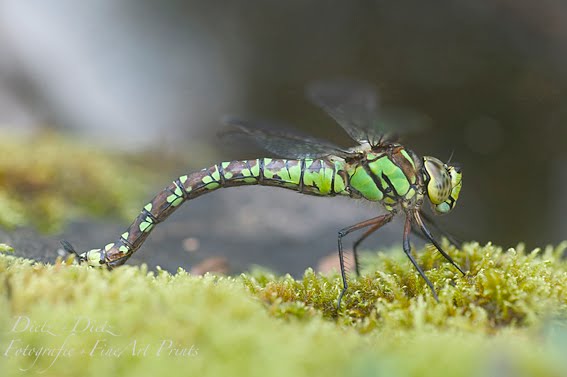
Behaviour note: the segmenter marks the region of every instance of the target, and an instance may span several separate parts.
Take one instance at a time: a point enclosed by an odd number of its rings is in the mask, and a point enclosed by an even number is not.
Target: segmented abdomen
[[[93,255],[87,255],[88,260],[96,259],[94,254],[100,254],[104,259],[106,264],[111,267],[123,264],[142,244],[155,225],[164,220],[184,202],[222,187],[229,187],[247,185],[260,185],[281,187],[294,190],[305,194],[322,196],[349,195],[349,176],[345,169],[345,162],[326,159],[312,159],[294,160],[261,158],[252,160],[224,162],[188,175],[181,176],[155,196],[142,210],[138,216],[117,242],[106,245],[103,250],[97,249],[90,251]]]

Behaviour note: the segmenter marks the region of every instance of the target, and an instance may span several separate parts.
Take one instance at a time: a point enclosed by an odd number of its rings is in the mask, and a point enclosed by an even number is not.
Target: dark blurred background
[[[138,149],[156,145],[168,150],[194,149],[187,171],[224,160],[260,156],[262,151],[229,149],[214,137],[224,113],[288,121],[304,131],[347,145],[345,133],[318,109],[306,102],[303,87],[312,80],[343,77],[365,80],[378,86],[383,106],[403,106],[426,115],[429,124],[425,133],[403,139],[405,144],[417,152],[447,160],[450,155],[463,166],[464,184],[459,204],[452,214],[438,220],[444,228],[464,239],[514,246],[521,240],[534,247],[566,240],[567,218],[567,1],[476,0],[425,1],[172,1],[164,2],[123,0],[26,2],[17,0],[0,0],[0,128],[28,132],[47,126],[60,129],[106,148]],[[247,250],[245,260],[292,272],[315,262],[299,256],[333,252],[337,229],[375,215],[377,209],[343,200],[310,198],[276,189],[241,188],[218,193],[199,199],[174,215],[170,227],[184,217],[190,222],[174,231],[156,231],[153,248],[174,236],[196,240],[203,255],[219,253],[224,249]],[[374,238],[378,244],[401,241],[401,227],[392,225]],[[97,234],[78,237],[81,248],[101,247],[108,241]],[[106,225],[109,237],[116,238],[126,224]],[[159,190],[168,182],[152,182],[147,184]],[[275,252],[266,256],[266,247]]]

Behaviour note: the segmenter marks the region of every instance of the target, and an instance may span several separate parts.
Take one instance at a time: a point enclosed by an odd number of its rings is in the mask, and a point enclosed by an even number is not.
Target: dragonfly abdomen
[[[230,187],[256,184],[266,186],[280,187],[293,190],[305,194],[324,196],[347,195],[348,177],[343,162],[337,162],[326,159],[283,159],[261,158],[259,159],[223,162],[190,175],[184,185],[188,198],[191,199],[221,187]]]
[[[344,162],[327,159],[300,159],[296,160],[284,159],[261,158],[259,159],[223,162],[188,175],[181,176],[155,196],[143,209],[127,230],[123,233],[118,241],[107,245],[102,249],[91,250],[86,258],[92,261],[104,258],[104,263],[111,267],[123,264],[141,245],[155,226],[163,221],[185,201],[190,200],[223,187],[230,187],[248,185],[259,185],[280,187],[297,191],[304,194],[321,196],[350,195],[348,188],[348,175],[344,168]]]

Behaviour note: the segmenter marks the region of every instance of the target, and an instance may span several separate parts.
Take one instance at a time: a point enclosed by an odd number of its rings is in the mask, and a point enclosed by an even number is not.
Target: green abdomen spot
[[[301,172],[298,165],[299,161],[293,160],[271,159],[266,158],[264,161],[264,169],[263,173],[265,178],[279,183],[281,186],[289,188],[294,188],[298,186]]]
[[[331,193],[333,188],[332,186],[333,178],[335,171],[334,166],[327,161],[319,159],[311,160],[313,159],[305,159],[305,167],[303,177],[303,183],[304,187],[311,187],[315,189],[318,194],[327,195]]]
[[[350,179],[350,185],[356,190],[363,196],[369,200],[374,201],[379,201],[383,199],[383,194],[377,186],[372,178],[365,170],[362,166],[357,166],[354,173]]]

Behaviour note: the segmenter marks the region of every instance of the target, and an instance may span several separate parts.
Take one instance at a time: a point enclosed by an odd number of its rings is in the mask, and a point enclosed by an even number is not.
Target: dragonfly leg
[[[422,269],[418,264],[411,253],[411,248],[410,243],[409,236],[411,232],[411,217],[407,214],[404,228],[403,239],[403,249],[405,253],[420,275],[425,281],[431,290],[434,298],[437,302],[439,301],[436,292],[432,283],[427,277]]]
[[[373,218],[342,229],[338,233],[338,246],[339,260],[343,284],[343,288],[339,296],[337,306],[337,312],[340,308],[342,299],[348,287],[345,269],[342,238],[354,231],[371,226],[371,228],[357,241],[356,246],[369,235],[380,227],[387,223],[392,219],[393,215],[392,212],[384,215]],[[358,260],[355,252],[353,252],[355,256],[355,263],[357,266],[357,273],[358,271]]]
[[[425,225],[418,211],[414,211],[413,214],[416,221],[418,225],[423,233],[427,238],[437,249],[456,269],[464,275],[465,273],[454,261],[441,247],[439,243],[435,239]]]
[[[391,214],[387,214],[373,219],[377,222],[368,229],[364,232],[365,233],[353,243],[353,253],[355,265],[355,268],[357,276],[360,276],[360,266],[358,256],[358,252],[357,250],[359,245],[369,236],[383,226],[389,222],[392,218]]]

